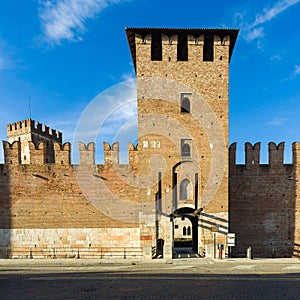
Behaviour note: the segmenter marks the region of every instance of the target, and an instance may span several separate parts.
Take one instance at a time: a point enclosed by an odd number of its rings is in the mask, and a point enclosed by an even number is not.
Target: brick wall
[[[246,256],[246,250],[249,246],[253,247],[255,256],[260,257],[288,257],[295,256],[299,250],[299,218],[297,213],[298,201],[295,173],[298,173],[297,158],[300,152],[296,153],[296,144],[294,144],[294,155],[293,164],[283,164],[284,143],[277,145],[273,143],[269,143],[269,164],[259,164],[260,152],[260,143],[253,145],[245,143],[245,164],[241,165],[236,165],[235,159],[236,151],[236,144],[232,144],[230,148],[230,179],[229,183],[230,215],[230,231],[236,233],[236,247],[233,247],[233,254],[237,256]]]
[[[39,247],[44,247],[50,240],[63,247],[75,246],[83,243],[87,244],[131,247],[140,245],[139,239],[138,216],[136,209],[130,211],[128,207],[135,207],[137,201],[138,189],[122,179],[124,175],[130,176],[132,169],[128,166],[110,164],[96,165],[85,160],[79,165],[71,165],[69,160],[71,148],[69,142],[62,146],[56,144],[55,149],[55,155],[57,159],[57,164],[48,164],[43,160],[45,148],[37,149],[32,141],[30,150],[33,164],[20,164],[19,141],[11,145],[4,141],[4,150],[7,164],[0,166],[0,234],[1,246],[26,247],[32,243]],[[123,241],[114,237],[111,232],[118,229]],[[86,238],[77,240],[80,230]],[[82,152],[90,151],[90,147],[85,147],[81,146]],[[80,154],[86,159],[88,155]],[[37,231],[39,238],[34,237]]]
[[[153,195],[152,199],[154,203],[158,187],[155,183],[151,186],[149,177],[158,178],[158,173],[162,173],[161,190],[162,204],[157,225],[149,224],[142,229],[150,235],[156,235],[167,243],[173,243],[169,238],[170,234],[165,224],[170,222],[168,215],[181,208],[186,207],[204,210],[199,218],[198,243],[197,252],[202,251],[209,244],[213,244],[212,226],[218,228],[216,233],[218,243],[226,243],[226,235],[228,228],[228,81],[228,67],[234,40],[229,33],[224,34],[221,39],[217,32],[187,33],[187,59],[183,61],[178,61],[178,38],[179,32],[161,29],[159,33],[162,39],[161,46],[162,51],[161,60],[155,61],[151,55],[154,31],[147,29],[141,30],[133,30],[135,47],[131,49],[136,69],[138,89],[138,115],[139,137],[138,165],[139,175],[149,180],[149,189],[147,193]],[[187,178],[195,190],[185,201],[180,200],[180,182]],[[205,36],[208,34],[212,37],[213,57],[212,61],[204,61],[203,57]],[[181,139],[191,140],[191,158],[184,160],[181,154]],[[190,113],[181,114],[181,99],[185,94],[190,100]],[[144,215],[155,217],[151,211],[144,211]],[[147,199],[146,195],[141,195],[140,199]],[[176,184],[173,183],[176,175]]]

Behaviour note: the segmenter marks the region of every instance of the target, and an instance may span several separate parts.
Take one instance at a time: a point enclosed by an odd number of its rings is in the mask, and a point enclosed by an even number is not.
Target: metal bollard
[[[247,248],[247,258],[249,259],[253,259],[253,250],[251,246]]]

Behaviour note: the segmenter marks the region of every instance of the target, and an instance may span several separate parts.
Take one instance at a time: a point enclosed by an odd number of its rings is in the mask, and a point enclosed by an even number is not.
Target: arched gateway
[[[191,252],[198,253],[198,226],[199,216],[195,210],[195,209],[188,207],[183,207],[176,210],[172,215],[174,223],[174,248],[176,253],[176,248],[186,248],[190,248]],[[182,226],[179,226],[181,222]],[[176,218],[178,220],[176,223]]]

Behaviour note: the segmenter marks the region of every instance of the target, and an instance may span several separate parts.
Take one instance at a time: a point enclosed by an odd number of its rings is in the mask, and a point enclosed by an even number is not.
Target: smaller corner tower
[[[36,121],[31,119],[25,120],[10,124],[7,125],[7,134],[8,142],[11,143],[18,141],[20,144],[20,149],[21,157],[20,164],[29,164],[35,160],[31,157],[29,142],[31,142],[37,147],[40,142],[44,142],[46,146],[45,163],[54,163],[54,143],[62,144],[62,133],[51,128]]]

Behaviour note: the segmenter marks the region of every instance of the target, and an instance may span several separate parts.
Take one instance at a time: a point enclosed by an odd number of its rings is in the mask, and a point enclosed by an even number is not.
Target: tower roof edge
[[[155,27],[125,27],[125,30],[129,44],[130,50],[134,65],[136,65],[136,59],[135,38],[135,34],[138,34],[144,37],[148,34],[159,33],[159,32],[168,36],[172,36],[179,33],[184,34],[192,35],[196,37],[202,35],[209,34],[218,35],[222,37],[230,35],[231,39],[230,46],[230,59],[232,54],[235,44],[239,31],[239,28],[173,28],[167,27],[163,28]]]

